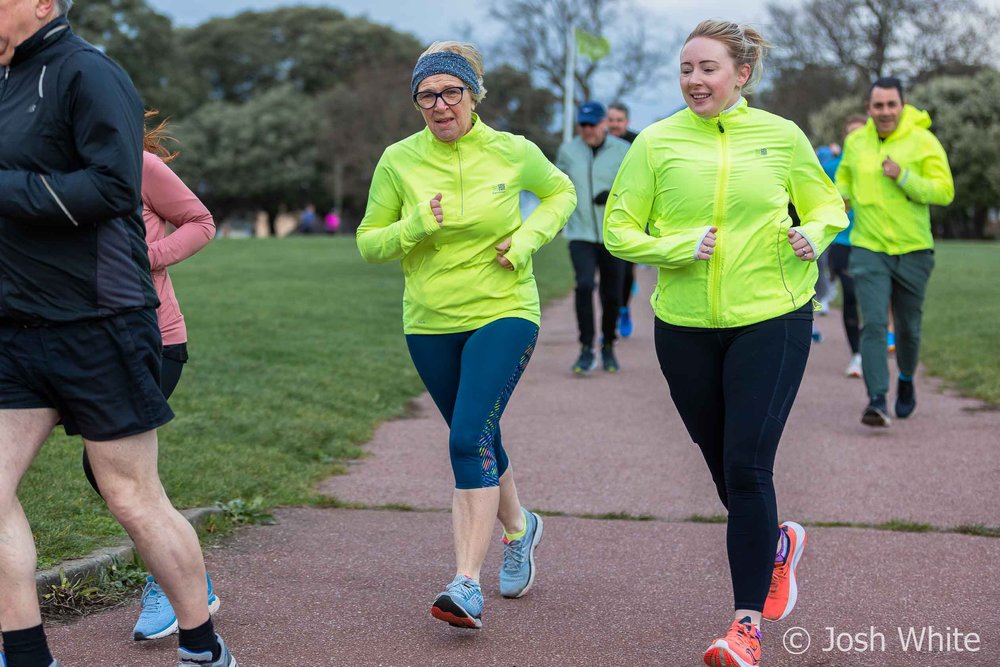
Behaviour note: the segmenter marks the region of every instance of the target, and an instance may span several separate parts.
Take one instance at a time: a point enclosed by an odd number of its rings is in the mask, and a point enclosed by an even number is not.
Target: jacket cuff
[[[801,227],[797,227],[796,229],[802,237],[806,240],[809,245],[811,249],[813,254],[813,258],[807,261],[814,261],[818,260],[819,256],[816,245],[813,241]]]
[[[700,248],[708,234],[709,234],[711,230],[711,226],[705,228],[705,232],[699,237],[695,245],[693,256],[694,260],[699,260],[698,255]]]
[[[429,206],[420,208],[412,213],[406,222],[403,229],[411,247],[419,242],[439,229],[437,221],[429,207]]]

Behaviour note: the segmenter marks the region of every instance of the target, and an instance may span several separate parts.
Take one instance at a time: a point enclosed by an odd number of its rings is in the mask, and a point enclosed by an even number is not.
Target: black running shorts
[[[0,321],[0,409],[55,408],[68,435],[81,435],[90,441],[110,441],[150,431],[168,422],[174,416],[160,388],[162,344],[155,311],[147,309],[89,321],[39,326]]]

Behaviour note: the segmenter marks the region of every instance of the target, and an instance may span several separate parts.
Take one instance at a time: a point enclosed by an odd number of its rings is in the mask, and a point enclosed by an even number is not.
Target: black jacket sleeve
[[[68,225],[93,225],[130,214],[141,205],[143,110],[141,102],[130,80],[118,66],[97,52],[84,50],[70,57],[60,69],[58,85],[66,119],[71,129],[74,146],[70,147],[80,157],[81,169],[67,173],[42,173],[0,169],[0,217],[28,223],[44,220],[64,222]]]

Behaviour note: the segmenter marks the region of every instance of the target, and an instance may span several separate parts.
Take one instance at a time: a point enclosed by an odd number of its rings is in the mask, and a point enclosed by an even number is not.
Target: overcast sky
[[[411,32],[426,43],[439,39],[470,38],[488,48],[502,38],[503,26],[488,17],[489,0],[460,3],[445,3],[429,0],[270,0],[147,0],[159,11],[172,17],[177,24],[187,26],[196,25],[211,17],[232,15],[245,10],[266,10],[285,5],[302,4],[335,7],[349,15],[364,16],[373,21],[385,24],[399,30]],[[655,39],[659,34],[668,43],[681,33],[686,34],[701,20],[707,18],[725,18],[766,28],[766,0],[633,0],[634,6],[642,13],[648,34]],[[632,108],[633,125],[639,129],[671,112],[683,103],[673,70],[668,70],[670,75],[653,83],[638,96],[625,100]],[[1000,0],[984,0],[984,4],[1000,8]],[[801,0],[780,0],[784,3],[799,4]],[[597,95],[613,93],[598,89]],[[487,61],[487,82],[490,65]]]

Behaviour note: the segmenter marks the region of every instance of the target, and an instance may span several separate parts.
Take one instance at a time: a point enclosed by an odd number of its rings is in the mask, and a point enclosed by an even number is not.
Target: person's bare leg
[[[205,569],[199,541],[193,527],[171,504],[159,480],[157,466],[157,437],[155,430],[109,442],[86,441],[87,452],[96,478],[111,512],[127,531],[149,570],[166,594],[177,615],[179,626],[184,629],[193,629],[205,623],[209,618]]]
[[[480,580],[480,571],[492,537],[499,506],[501,493],[498,486],[476,489],[455,489],[453,497],[453,525],[457,572],[478,581]]]
[[[507,534],[516,534],[523,530],[525,526],[524,516],[513,476],[512,465],[508,465],[507,469],[500,478],[500,494],[497,516]]]
[[[57,421],[57,413],[51,409],[0,410],[0,626],[6,631],[21,630],[38,626],[41,622],[35,580],[37,557],[34,542],[28,522],[16,495],[18,484]]]

